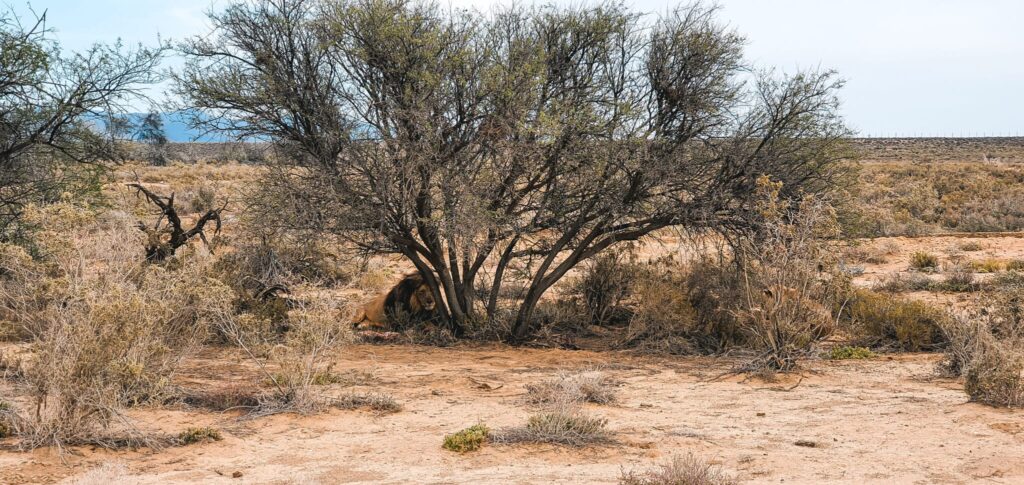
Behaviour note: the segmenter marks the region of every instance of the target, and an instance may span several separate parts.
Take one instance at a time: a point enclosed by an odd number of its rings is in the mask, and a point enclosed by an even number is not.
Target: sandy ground
[[[243,421],[234,416],[193,410],[143,410],[136,414],[146,425],[171,432],[199,424],[217,426],[226,432],[224,441],[158,451],[113,452],[83,449],[61,458],[48,449],[27,453],[0,450],[0,483],[49,483],[83,474],[105,462],[124,465],[118,483],[615,483],[623,469],[647,468],[675,454],[694,453],[722,464],[725,469],[751,483],[968,483],[1021,483],[1024,479],[1024,414],[969,403],[957,382],[934,378],[935,355],[902,355],[857,362],[811,361],[802,375],[771,383],[731,376],[715,379],[734,364],[725,358],[645,358],[622,353],[477,347],[440,348],[360,345],[350,348],[337,361],[336,371],[369,369],[377,379],[367,388],[389,393],[403,404],[403,412],[380,416],[364,411],[334,411],[314,416],[282,415]],[[597,366],[620,381],[619,402],[608,406],[591,405],[588,411],[608,418],[616,444],[580,449],[541,445],[491,445],[471,454],[457,455],[440,448],[443,435],[482,421],[493,428],[523,423],[532,410],[522,402],[524,386],[562,370]],[[202,383],[212,376],[246,371],[237,361],[206,355],[191,362],[183,380]],[[796,445],[797,440],[814,442],[814,447]]]

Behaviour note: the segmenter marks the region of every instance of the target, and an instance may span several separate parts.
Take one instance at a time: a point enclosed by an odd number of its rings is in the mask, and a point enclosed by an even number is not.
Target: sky
[[[835,69],[847,83],[842,92],[843,113],[849,125],[863,136],[981,136],[1024,134],[1024,28],[1019,24],[1024,17],[1024,0],[719,0],[719,19],[747,37],[746,58],[759,67],[774,67],[785,72],[811,68]],[[95,42],[155,43],[159,39],[180,39],[209,31],[205,12],[223,8],[231,0],[31,0],[35,12],[47,11],[48,23],[66,50],[84,49]],[[664,13],[680,2],[660,0],[638,0],[625,2],[639,12]],[[486,10],[496,3],[487,0],[444,0],[441,4]],[[0,0],[27,16],[26,0]]]

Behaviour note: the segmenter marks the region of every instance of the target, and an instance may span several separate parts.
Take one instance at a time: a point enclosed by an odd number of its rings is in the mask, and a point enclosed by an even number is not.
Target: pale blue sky
[[[1024,133],[1024,0],[720,0],[720,18],[748,37],[747,58],[762,66],[775,66],[788,71],[815,66],[837,69],[848,82],[843,92],[844,113],[850,125],[865,135],[917,134],[950,135]],[[206,10],[222,8],[229,0],[187,0],[167,1],[145,0],[32,0],[31,4],[38,13],[48,9],[48,22],[66,48],[81,49],[96,41],[155,42],[158,34],[165,38],[179,38],[207,31]],[[640,0],[626,3],[641,11],[661,13],[677,3],[663,0]],[[485,0],[452,0],[453,6],[472,6],[486,10],[493,2]],[[5,0],[20,12],[26,12],[26,0]]]

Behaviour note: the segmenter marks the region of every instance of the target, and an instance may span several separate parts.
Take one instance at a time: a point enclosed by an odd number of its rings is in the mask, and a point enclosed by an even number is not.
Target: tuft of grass
[[[958,249],[965,252],[972,252],[979,251],[983,249],[982,245],[976,241],[967,241],[962,243],[958,247]]]
[[[204,443],[223,440],[223,438],[219,430],[211,427],[194,427],[186,430],[179,434],[178,441],[183,445],[189,445],[199,443]]]
[[[480,449],[490,436],[490,430],[486,425],[478,424],[452,434],[446,435],[442,446],[444,449],[460,453],[470,452]]]
[[[500,443],[546,443],[570,446],[584,446],[592,444],[611,442],[610,432],[606,429],[607,420],[603,418],[592,417],[581,410],[578,406],[570,405],[563,405],[556,408],[530,416],[525,426],[502,429],[494,435],[494,441]]]
[[[1016,260],[1011,260],[1006,263],[1005,268],[1008,271],[1024,271],[1024,260],[1018,259],[1014,259]]]
[[[353,410],[354,409],[367,408],[381,414],[387,414],[399,412],[402,408],[400,404],[392,397],[386,394],[374,393],[358,394],[360,393],[352,393],[333,400],[332,405],[339,409]]]
[[[975,271],[981,273],[996,273],[1004,269],[1004,264],[1002,261],[995,259],[986,259],[984,260],[976,260],[970,262],[970,267]]]
[[[840,346],[838,347],[834,347],[828,354],[828,358],[834,360],[867,359],[872,358],[876,355],[871,350],[865,347],[847,346]]]
[[[608,404],[614,402],[616,398],[614,387],[616,382],[601,372],[592,370],[572,373],[561,372],[554,378],[535,383],[527,384],[527,402],[534,404],[546,404],[564,402],[588,402],[598,404]]]
[[[655,469],[640,473],[633,471],[623,473],[619,481],[620,485],[733,485],[739,483],[736,479],[722,471],[721,467],[710,463],[706,460],[691,454],[684,456],[673,456],[671,460]]]
[[[937,270],[939,266],[939,260],[937,256],[923,251],[917,251],[911,255],[910,264],[912,268],[920,270]]]
[[[182,400],[186,405],[217,411],[227,411],[237,409],[255,409],[259,407],[261,399],[264,395],[252,385],[235,384],[227,387],[197,392],[187,392]]]

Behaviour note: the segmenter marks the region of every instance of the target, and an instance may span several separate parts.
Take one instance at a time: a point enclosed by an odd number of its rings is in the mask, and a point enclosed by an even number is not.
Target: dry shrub
[[[655,469],[644,472],[629,471],[623,473],[619,481],[620,485],[731,485],[739,483],[735,478],[722,471],[721,467],[690,453],[685,456],[673,456],[671,460]]]
[[[1024,271],[1024,260],[1019,259],[1015,259],[1007,262],[1004,268],[1008,271]]]
[[[210,266],[208,254],[182,254],[183,263],[179,270],[141,264],[141,247],[134,238],[125,235],[126,228],[99,230],[89,236],[66,241],[68,246],[50,254],[49,283],[54,289],[31,315],[23,315],[22,328],[32,335],[31,356],[22,366],[23,378],[32,391],[33,413],[22,414],[18,424],[24,448],[89,442],[107,446],[146,444],[146,436],[137,431],[122,411],[127,407],[143,403],[163,401],[173,393],[170,382],[182,359],[197,348],[211,329],[232,318],[231,289],[209,277]],[[126,438],[107,432],[113,424]]]
[[[586,402],[598,404],[609,404],[616,400],[615,391],[616,382],[602,372],[595,370],[585,370],[577,372],[561,372],[554,378],[541,381],[537,383],[527,384],[527,402],[534,404],[547,404],[563,402]]]
[[[925,275],[918,273],[891,273],[885,277],[873,287],[877,291],[897,293],[908,291],[928,291],[934,286],[934,282]]]
[[[194,428],[189,428],[178,435],[177,440],[181,445],[187,445],[217,441],[221,441],[223,438],[221,433],[218,429],[210,427],[192,427]]]
[[[573,446],[582,446],[611,442],[611,435],[607,428],[607,419],[590,416],[577,403],[560,403],[529,417],[525,426],[505,428],[496,432],[491,439],[496,443],[511,444],[518,443],[546,443]]]
[[[949,342],[944,360],[940,365],[940,371],[947,375],[964,377],[964,389],[972,400],[995,406],[1024,407],[1024,287],[1011,287],[995,290],[985,295],[979,308],[959,314],[944,325],[943,329]]]
[[[1024,406],[1024,350],[1019,343],[1011,344],[993,342],[983,346],[981,352],[973,356],[966,370],[964,385],[965,392],[975,401],[995,406],[1014,407]]]
[[[625,299],[630,296],[634,281],[642,270],[635,262],[626,260],[631,253],[624,251],[608,251],[599,255],[585,263],[581,276],[574,281],[570,288],[570,293],[579,297],[589,322],[598,325],[604,325],[628,318],[628,314],[622,306]]]
[[[298,302],[299,308],[290,312],[288,318],[290,328],[280,343],[266,340],[263,330],[251,328],[253,317],[244,315],[235,320],[224,322],[219,331],[231,342],[241,348],[263,374],[271,388],[271,392],[263,396],[256,414],[271,414],[283,412],[307,413],[320,411],[329,404],[329,399],[316,389],[318,380],[331,372],[331,360],[342,345],[352,340],[351,328],[344,323],[344,316],[349,314],[347,307],[339,308],[326,298]]]
[[[979,242],[975,241],[967,241],[958,245],[958,250],[966,252],[973,252],[982,250],[984,248]]]
[[[923,270],[937,270],[939,267],[939,260],[937,256],[927,252],[921,251],[917,251],[912,254],[910,260],[910,267],[914,269]]]
[[[915,300],[908,300],[869,290],[862,289],[854,292],[844,312],[850,323],[850,328],[862,344],[878,348],[887,348],[908,351],[927,351],[941,348],[946,342],[941,326],[950,318],[946,313],[923,302]]]
[[[975,280],[975,276],[972,271],[962,266],[958,265],[948,272],[944,279],[938,284],[932,287],[941,291],[962,292],[969,292],[978,290],[980,286]]]
[[[756,354],[744,368],[755,371],[786,371],[794,368],[798,359],[811,353],[813,345],[834,330],[834,323],[830,311],[819,302],[837,299],[845,286],[844,274],[825,271],[836,266],[833,249],[824,241],[839,235],[839,227],[833,207],[825,200],[809,196],[796,203],[778,197],[782,185],[762,177],[758,182],[759,202],[756,208],[763,220],[757,235],[741,242],[737,250],[741,274],[739,278],[741,295],[733,312],[744,335],[745,346]]]
[[[985,259],[983,260],[976,260],[969,263],[970,268],[975,271],[981,273],[996,273],[1004,269],[1006,266],[1003,261],[995,259]]]
[[[379,393],[349,393],[336,398],[331,399],[330,403],[334,408],[350,410],[363,408],[367,408],[380,414],[387,414],[399,412],[402,408],[400,404],[390,395]]]
[[[721,338],[715,336],[713,331],[696,332],[697,313],[691,302],[688,287],[699,293],[704,288],[688,286],[695,273],[687,273],[676,265],[663,265],[656,263],[637,275],[632,292],[634,299],[634,307],[627,331],[621,342],[623,346],[653,352],[673,354],[690,354],[702,345],[691,342],[695,338],[705,338],[704,347],[715,347],[721,343]]]

